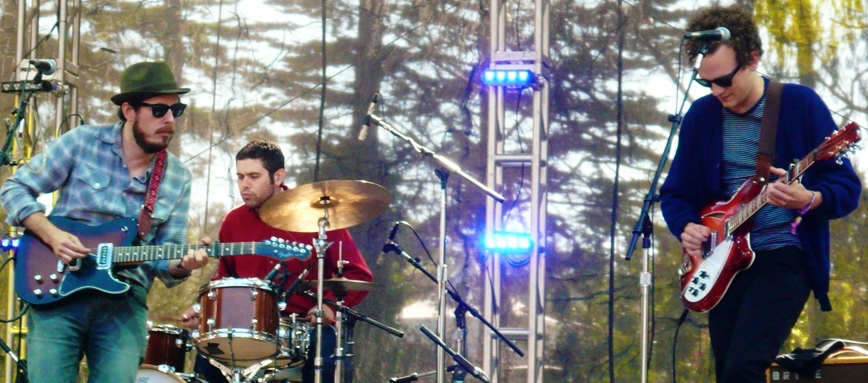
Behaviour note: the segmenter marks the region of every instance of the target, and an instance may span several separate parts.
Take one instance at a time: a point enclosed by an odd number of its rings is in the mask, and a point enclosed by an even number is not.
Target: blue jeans
[[[323,346],[321,352],[323,359],[322,382],[328,383],[334,382],[334,375],[336,364],[334,353],[336,346],[336,333],[334,328],[330,326],[323,326]],[[218,368],[211,365],[209,361],[200,355],[197,355],[195,363],[194,372],[198,374],[210,383],[226,383],[228,382]],[[310,333],[310,344],[305,362],[302,367],[303,383],[310,383],[314,382],[314,362],[316,342],[315,326]]]
[[[87,291],[70,297],[47,308],[31,307],[28,317],[27,356],[28,375],[31,383],[75,383],[81,359],[86,355],[89,371],[88,383],[134,383],[139,365],[143,359],[147,334],[147,308],[145,304],[146,291],[142,286],[133,285],[126,294],[109,295]]]

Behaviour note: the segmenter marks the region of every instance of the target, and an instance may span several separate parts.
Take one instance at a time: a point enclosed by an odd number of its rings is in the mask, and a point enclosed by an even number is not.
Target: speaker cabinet
[[[805,376],[801,376],[774,363],[767,371],[767,383],[802,382],[839,383],[868,383],[868,357],[864,356],[852,357],[841,356],[826,359],[821,367],[814,376],[809,377]]]

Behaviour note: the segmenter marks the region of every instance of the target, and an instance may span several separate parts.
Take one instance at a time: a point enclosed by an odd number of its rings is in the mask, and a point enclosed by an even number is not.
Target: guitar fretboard
[[[746,222],[760,209],[768,203],[767,188],[767,184],[756,197],[747,203],[736,213],[730,218],[729,232],[733,232]],[[792,167],[788,172],[788,179],[787,184],[793,184],[810,166],[814,164],[818,152],[822,149],[816,149],[803,158]]]
[[[258,242],[240,242],[236,243],[217,243],[210,245],[191,245],[187,244],[169,245],[135,246],[122,246],[113,248],[113,258],[115,263],[134,263],[151,261],[181,259],[191,250],[204,249],[210,258],[218,258],[223,256],[247,254],[258,254],[258,247],[263,245]]]

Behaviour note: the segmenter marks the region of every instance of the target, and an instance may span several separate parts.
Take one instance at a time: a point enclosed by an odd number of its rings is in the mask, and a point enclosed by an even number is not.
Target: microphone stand
[[[0,348],[7,353],[16,364],[18,369],[18,374],[15,382],[20,382],[24,383],[29,382],[27,370],[26,361],[19,358],[3,340],[4,339],[0,338]]]
[[[521,357],[525,357],[523,351],[485,319],[483,315],[469,304],[456,292],[452,289],[445,290],[455,302],[467,312],[478,319],[509,347]],[[382,251],[385,253],[394,252],[404,258],[412,265],[419,270],[431,280],[436,282],[436,278],[429,272],[425,268],[420,265],[416,258],[408,254],[396,243],[391,242],[384,245]],[[456,322],[458,319],[458,308],[456,308]]]
[[[368,323],[396,337],[403,338],[404,333],[396,329],[372,319],[366,315],[358,312],[347,306],[343,305],[341,300],[335,301],[328,299],[321,299],[326,302],[337,307],[336,314],[343,321],[347,323],[346,328],[347,335],[344,338],[347,345],[345,352],[338,339],[336,354],[340,354],[340,356],[336,355],[336,362],[343,363],[343,371],[340,375],[336,365],[335,382],[339,380],[343,374],[345,383],[352,383],[353,367],[352,359],[353,353],[353,331],[355,324],[359,321]],[[301,293],[313,299],[319,299],[314,293],[307,291]],[[341,360],[345,357],[346,361]]]
[[[696,77],[702,60],[707,52],[707,44],[704,44],[700,49],[695,60],[691,78],[687,85],[683,99],[676,115],[671,115],[667,118],[672,124],[665,147],[662,153],[648,192],[645,197],[639,217],[634,226],[632,237],[626,253],[625,260],[630,261],[640,234],[645,234],[646,249],[650,248],[650,236],[653,232],[649,214],[652,203],[659,201],[659,197],[656,193],[660,177],[668,160],[673,140],[682,123],[682,112],[688,98],[690,88]],[[648,366],[650,359],[648,355],[649,343],[649,325],[648,321],[649,315],[649,293],[652,277],[648,267],[648,259],[650,251],[646,251],[643,261],[643,270],[640,275],[640,287],[642,295],[642,322],[641,383],[648,383]]]
[[[36,91],[35,89],[29,91],[27,88],[28,81],[25,80],[21,82],[21,88],[19,96],[19,104],[13,111],[15,119],[11,127],[8,131],[0,156],[0,166],[7,165],[17,165],[17,163],[11,159],[9,152],[18,127],[23,121],[26,109],[29,105],[29,100]],[[32,81],[35,84],[42,84],[43,90],[50,90],[50,85],[46,86],[47,82],[43,84],[42,79],[43,73],[41,69],[37,68],[37,73]]]
[[[403,338],[404,333],[374,320],[345,306],[340,306],[340,310],[344,313],[344,319],[346,322],[346,333],[345,340],[346,348],[344,355],[346,359],[344,373],[344,383],[352,383],[353,379],[353,375],[354,365],[352,360],[354,343],[353,338],[353,333],[354,327],[358,320],[366,322],[379,328],[396,337]],[[336,373],[336,380],[339,378]]]
[[[437,371],[432,371],[424,373],[418,374],[420,373],[414,373],[407,376],[394,378],[390,378],[389,383],[406,383],[416,381],[420,378],[435,375]]]
[[[432,333],[424,325],[419,329],[444,351],[450,354],[458,366],[453,366],[453,370],[462,370],[467,373],[468,373],[485,383],[490,383],[490,381],[482,370],[474,366],[465,358],[460,354],[452,350],[438,337]]]
[[[446,183],[450,173],[457,174],[483,191],[498,202],[502,202],[506,199],[495,191],[489,188],[466,173],[455,163],[420,144],[411,138],[399,132],[392,126],[376,115],[370,113],[369,117],[372,122],[386,130],[394,136],[408,142],[419,154],[435,159],[440,166],[434,172],[440,180],[441,191],[440,208],[439,243],[438,284],[438,317],[437,330],[439,337],[445,333],[445,300],[447,267],[445,258],[446,224]],[[437,383],[445,383],[444,373],[445,367],[445,356],[442,349],[437,349]]]

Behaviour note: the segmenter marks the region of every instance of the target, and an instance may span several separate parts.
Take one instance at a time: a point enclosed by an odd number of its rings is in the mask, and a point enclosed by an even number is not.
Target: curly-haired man
[[[813,89],[795,84],[785,84],[782,89],[773,160],[769,170],[773,178],[766,187],[767,205],[753,215],[752,227],[745,236],[755,257],[751,266],[735,276],[722,298],[709,312],[709,328],[718,382],[766,382],[765,371],[777,355],[800,315],[812,290],[823,311],[832,310],[828,295],[829,277],[829,220],[845,216],[857,207],[862,184],[846,158],[840,166],[833,160],[818,161],[805,172],[801,181],[790,184],[781,181],[791,160],[805,157],[837,128],[829,110]],[[714,6],[700,10],[689,22],[688,31],[712,30],[722,26],[731,32],[731,40],[710,42],[690,41],[686,48],[692,62],[703,53],[696,82],[711,89],[711,94],[696,100],[685,115],[676,153],[666,180],[661,189],[661,208],[670,231],[681,240],[685,254],[701,260],[703,244],[709,241],[712,229],[702,224],[699,213],[707,206],[730,199],[754,173],[769,79],[759,76],[757,69],[763,50],[757,27],[749,9],[737,5],[728,7]]]

